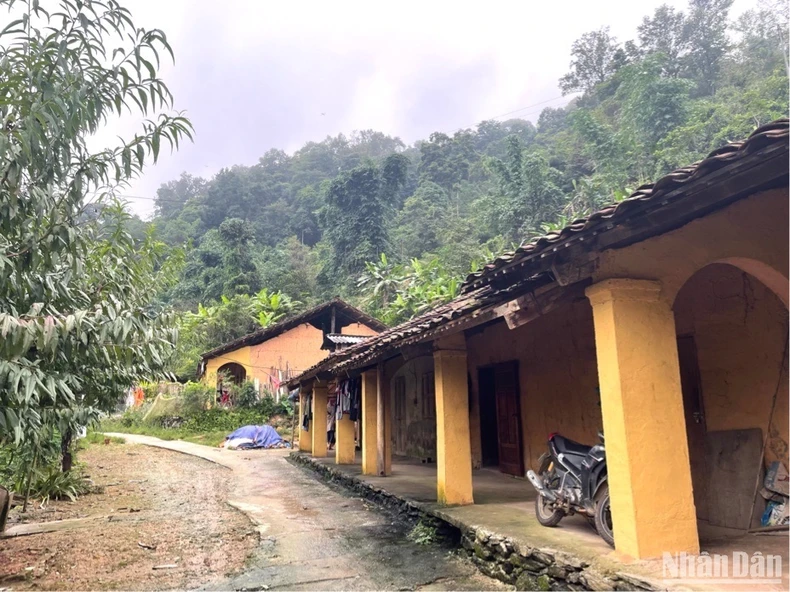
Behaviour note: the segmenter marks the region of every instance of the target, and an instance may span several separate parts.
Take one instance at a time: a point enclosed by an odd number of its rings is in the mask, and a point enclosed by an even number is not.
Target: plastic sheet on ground
[[[268,425],[248,425],[237,429],[228,436],[225,444],[226,448],[233,449],[278,448],[289,447],[289,444],[283,440],[273,427]]]

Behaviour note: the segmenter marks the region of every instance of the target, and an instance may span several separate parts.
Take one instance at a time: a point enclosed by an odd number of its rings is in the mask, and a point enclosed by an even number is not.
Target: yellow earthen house
[[[551,432],[590,445],[604,432],[615,546],[621,557],[646,558],[705,549],[706,533],[722,529],[744,533],[757,524],[765,504],[756,489],[766,468],[775,460],[788,463],[788,121],[780,120],[757,130],[749,139],[722,147],[702,161],[641,187],[625,200],[500,257],[468,278],[455,300],[348,349],[336,352],[290,382],[312,396],[313,414],[319,416],[327,386],[346,377],[362,376],[362,453],[359,462],[354,455],[353,426],[338,430],[337,463],[361,462],[363,474],[386,476],[396,485],[399,465],[413,458],[436,468],[436,501],[447,506],[475,504],[478,500],[477,484],[493,470],[520,478],[537,464]],[[486,504],[495,497],[487,490]]]

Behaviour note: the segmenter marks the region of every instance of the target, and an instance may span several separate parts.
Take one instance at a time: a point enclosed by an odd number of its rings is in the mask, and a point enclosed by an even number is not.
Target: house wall
[[[786,348],[788,329],[788,310],[772,291],[752,276],[731,265],[715,264],[701,269],[685,284],[678,294],[674,308],[678,335],[693,335],[696,343],[705,420],[707,431],[759,428],[769,436],[766,452],[766,463],[776,460],[788,461],[788,388]],[[769,426],[769,419],[774,396],[777,404]]]
[[[270,374],[277,370],[290,370],[291,375],[296,375],[328,356],[328,351],[320,349],[323,342],[323,332],[306,322],[258,345],[250,346],[250,360],[252,376],[259,379],[264,387],[269,384]]]
[[[341,334],[347,335],[364,336],[370,336],[375,335],[379,332],[361,323],[352,323],[352,324],[345,326],[341,328]]]
[[[478,468],[482,463],[478,369],[491,364],[516,360],[519,364],[520,406],[525,467],[537,469],[539,457],[545,452],[548,433],[555,432],[582,443],[593,444],[597,442],[597,432],[602,429],[601,410],[599,405],[597,369],[591,307],[585,299],[557,309],[527,324],[512,330],[503,322],[492,325],[480,332],[467,337],[468,367],[472,385],[472,408],[470,420],[473,466]]]
[[[323,341],[323,332],[307,322],[257,345],[246,346],[207,361],[207,368],[204,379],[209,384],[216,384],[217,368],[229,362],[236,362],[244,366],[249,380],[258,379],[262,387],[271,389],[270,376],[277,370],[290,370],[290,376],[295,376],[325,358],[329,352],[321,349]],[[341,333],[352,335],[376,335],[376,331],[361,323],[354,323],[343,328]]]
[[[707,216],[693,221],[678,229],[624,248],[606,251],[599,257],[594,275],[594,282],[609,278],[627,278],[661,280],[663,297],[672,304],[678,292],[693,274],[709,264],[720,262],[730,262],[750,273],[769,286],[787,306],[790,289],[786,273],[790,264],[788,257],[788,220],[790,213],[787,188],[758,193]]]
[[[436,421],[435,412],[431,415],[430,410],[435,409],[434,402],[424,401],[422,389],[423,377],[434,371],[433,357],[423,356],[404,363],[395,371],[386,373],[389,382],[390,402],[392,413],[392,437],[394,454],[436,460]],[[400,417],[398,417],[397,396],[397,383],[402,380],[405,395]]]
[[[251,378],[250,357],[250,347],[246,346],[233,351],[224,353],[220,356],[207,360],[206,369],[204,376],[204,380],[208,385],[216,386],[218,371],[220,367],[228,363],[234,362],[243,366],[247,372],[247,378]]]
[[[788,218],[790,214],[788,190],[783,188],[758,193],[670,232],[622,249],[607,251],[599,258],[594,280],[621,277],[660,280],[663,297],[674,306],[678,335],[695,334],[708,431],[760,427],[765,435],[772,398],[777,391],[777,405],[766,457],[767,461],[783,457],[787,463],[788,421],[787,354],[785,350],[788,316]]]

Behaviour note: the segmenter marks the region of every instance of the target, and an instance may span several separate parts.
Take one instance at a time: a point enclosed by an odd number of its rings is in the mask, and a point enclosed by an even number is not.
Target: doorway
[[[722,528],[743,531],[760,526],[766,500],[757,493],[765,471],[774,462],[787,463],[787,357],[787,308],[775,293],[753,276],[731,265],[715,263],[704,267],[691,276],[679,291],[673,304],[677,335],[678,362],[687,435],[690,475],[701,538],[713,537]]]
[[[483,465],[498,466],[501,472],[517,476],[524,476],[524,468],[520,406],[518,382],[518,362],[512,361],[481,368],[479,371],[482,454]]]
[[[687,434],[690,465],[694,500],[698,519],[708,521],[708,484],[709,476],[706,437],[706,427],[702,397],[700,376],[696,344],[693,335],[684,335],[677,338],[681,385]]]

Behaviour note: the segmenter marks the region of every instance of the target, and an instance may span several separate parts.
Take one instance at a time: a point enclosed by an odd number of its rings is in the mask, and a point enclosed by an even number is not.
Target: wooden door
[[[499,453],[499,467],[502,472],[518,476],[524,476],[524,465],[521,432],[521,424],[518,381],[518,362],[508,362],[494,366],[494,382],[497,418]]]
[[[493,366],[478,369],[478,392],[480,421],[482,466],[499,466],[499,432],[497,426],[496,395],[495,384],[495,374]]]
[[[696,345],[693,335],[679,336],[677,340],[679,358],[680,374],[685,416],[694,499],[698,518],[702,520],[709,520],[708,497],[708,491],[709,471],[706,438],[706,429]]]

